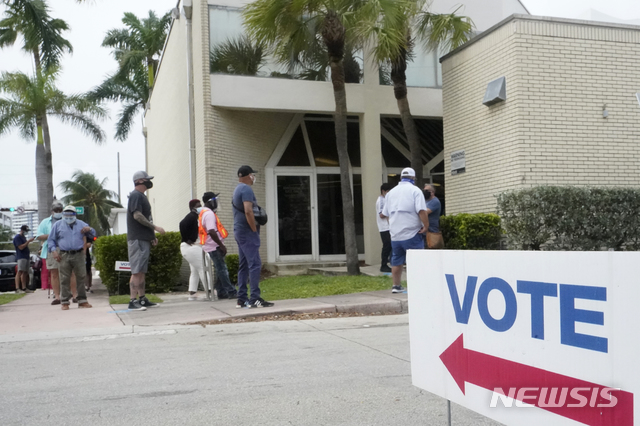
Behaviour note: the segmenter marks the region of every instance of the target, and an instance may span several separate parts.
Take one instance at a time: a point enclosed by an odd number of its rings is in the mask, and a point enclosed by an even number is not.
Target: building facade
[[[637,186],[640,179],[640,26],[514,15],[442,58],[444,111],[444,140],[447,199],[447,213],[495,211],[497,195],[504,191],[541,185]],[[506,100],[487,106],[482,103],[488,83],[502,77],[506,80]],[[452,174],[452,153],[464,151],[465,173]]]
[[[216,71],[215,64],[210,62],[210,52],[228,40],[236,40],[243,35],[240,14],[245,1],[195,0],[191,2],[179,2],[166,44],[153,91],[145,116],[148,173],[155,176],[154,187],[149,193],[155,223],[169,230],[177,230],[179,222],[187,212],[188,201],[210,190],[220,194],[219,216],[233,237],[231,195],[237,183],[237,168],[246,163],[259,172],[254,188],[259,204],[266,208],[271,218],[262,233],[262,260],[272,263],[341,260],[345,259],[339,172],[332,115],[335,109],[332,86],[329,81],[308,81],[267,57],[261,69],[253,76],[234,75]],[[381,245],[374,209],[382,182],[397,181],[400,170],[410,164],[408,146],[391,86],[385,84],[377,66],[370,61],[366,52],[354,52],[353,64],[359,74],[347,86],[349,156],[359,252],[367,263],[378,264]],[[417,56],[407,71],[411,109],[419,131],[423,153],[424,175],[438,186],[438,196],[443,196],[445,187],[442,94],[442,73],[438,58],[442,52],[424,53],[417,47]],[[459,13],[472,17],[480,33],[513,13],[528,13],[517,0],[472,0]],[[450,0],[433,1],[431,11],[443,13],[455,10],[458,3]],[[190,108],[190,88],[193,94]]]

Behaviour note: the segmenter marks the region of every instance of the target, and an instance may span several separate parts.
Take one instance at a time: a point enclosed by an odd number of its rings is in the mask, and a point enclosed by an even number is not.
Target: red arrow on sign
[[[618,399],[614,407],[608,407],[614,401],[603,397],[600,393],[604,386],[481,353],[464,348],[462,334],[439,356],[464,395],[465,391],[465,382],[505,395],[511,389],[517,389],[514,393],[510,391],[509,396],[531,405],[534,405],[561,416],[592,426],[633,426],[633,394],[622,390],[612,390],[608,393]],[[558,395],[563,387],[568,389],[565,403],[560,406],[549,407],[550,395],[557,401],[556,394],[547,391],[557,388]],[[570,392],[577,388],[581,388],[582,401],[573,397]],[[526,388],[526,392],[518,393],[522,388]],[[514,395],[526,396],[526,398],[519,398]],[[588,398],[588,402],[583,401]]]

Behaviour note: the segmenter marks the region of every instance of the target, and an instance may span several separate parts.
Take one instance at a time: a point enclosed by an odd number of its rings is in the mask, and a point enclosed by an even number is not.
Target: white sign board
[[[507,425],[527,426],[584,425],[631,426],[635,415],[640,417],[640,324],[638,304],[640,300],[640,252],[550,252],[415,250],[407,253],[412,379],[414,385]]]
[[[451,153],[451,175],[454,175],[466,172],[466,159],[464,150],[460,150]]]
[[[115,270],[118,271],[131,271],[130,262],[126,261],[116,261],[115,264]]]

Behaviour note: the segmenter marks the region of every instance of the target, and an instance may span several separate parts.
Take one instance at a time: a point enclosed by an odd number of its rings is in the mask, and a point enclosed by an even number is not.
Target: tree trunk
[[[347,145],[347,110],[344,65],[343,59],[344,55],[345,29],[335,12],[330,11],[327,15],[323,24],[322,37],[327,47],[330,59],[331,77],[333,86],[336,109],[334,116],[336,139],[340,170],[343,211],[343,220],[348,275],[358,275],[360,271],[356,238],[354,205],[351,190],[350,167]]]
[[[45,111],[36,119],[38,128],[38,137],[36,149],[36,175],[38,203],[38,217],[40,222],[50,215],[51,207],[53,200],[53,181],[52,176],[53,170],[52,166],[51,143],[47,116]],[[42,67],[40,57],[40,52],[37,47],[33,52],[36,74],[38,78],[42,78]]]
[[[406,78],[407,58],[407,50],[402,48],[400,57],[391,64],[391,77],[394,87],[394,94],[396,98],[404,130],[409,144],[411,156],[411,167],[415,170],[416,176],[416,184],[419,188],[423,188],[423,175],[422,150],[415,124],[411,114],[407,94]],[[408,46],[412,45],[411,37],[408,37]]]

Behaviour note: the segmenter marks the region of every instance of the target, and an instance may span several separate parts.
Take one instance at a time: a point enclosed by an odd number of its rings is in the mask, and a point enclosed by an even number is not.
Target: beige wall
[[[178,231],[179,222],[188,211],[188,203],[190,197],[189,138],[186,44],[186,34],[184,20],[174,21],[162,61],[162,73],[158,74],[148,110],[145,116],[145,123],[147,130],[147,145],[148,173],[154,176],[154,188],[147,192],[153,211],[154,222],[168,231]],[[130,188],[125,184],[122,188],[128,191],[133,189],[131,184]]]
[[[639,162],[640,158],[640,109],[634,95],[640,88],[638,73],[640,69],[640,28],[587,22],[519,16],[505,23],[482,38],[443,60],[443,84],[446,192],[447,213],[494,211],[496,203],[496,195],[505,190],[538,185],[601,185],[616,186],[637,185],[640,180]],[[507,101],[490,107],[483,106],[482,102],[487,82],[505,75],[507,82]],[[450,153],[465,149],[467,173],[450,176]],[[610,118],[604,119],[601,112],[606,103]]]

